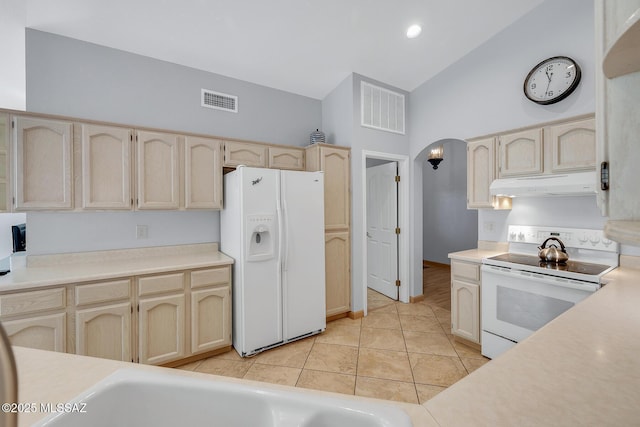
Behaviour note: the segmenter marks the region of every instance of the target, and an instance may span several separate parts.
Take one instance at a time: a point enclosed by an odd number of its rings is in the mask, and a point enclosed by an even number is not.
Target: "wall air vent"
[[[405,134],[405,95],[395,92],[361,81],[361,126],[402,134]]]
[[[236,96],[226,94],[209,90],[207,89],[201,89],[201,106],[204,107],[238,113],[238,97]]]

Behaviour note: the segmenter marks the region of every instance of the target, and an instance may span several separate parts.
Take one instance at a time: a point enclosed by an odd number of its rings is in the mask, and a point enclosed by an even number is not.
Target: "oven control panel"
[[[603,230],[565,228],[537,226],[525,226],[509,225],[507,240],[511,243],[524,243],[541,245],[548,237],[555,237],[559,239],[564,243],[565,247],[572,248],[579,248],[610,252],[619,252],[619,244],[605,237]]]

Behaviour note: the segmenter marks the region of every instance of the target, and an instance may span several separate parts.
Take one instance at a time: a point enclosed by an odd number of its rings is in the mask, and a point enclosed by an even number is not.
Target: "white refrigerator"
[[[224,176],[224,208],[221,212],[221,251],[236,259],[233,268],[233,346],[241,356],[249,356],[270,348],[322,332],[326,327],[325,287],[324,210],[324,181],[322,172],[299,172],[241,166]]]

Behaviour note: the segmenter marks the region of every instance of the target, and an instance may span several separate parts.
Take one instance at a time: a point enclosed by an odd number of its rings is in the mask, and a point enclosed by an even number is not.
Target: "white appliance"
[[[618,266],[619,250],[618,244],[605,238],[602,230],[578,229],[552,227],[508,226],[509,253],[483,259],[481,270],[481,353],[493,359],[596,291],[602,286],[601,277]],[[570,259],[564,264],[547,263],[538,258],[538,248],[548,237],[555,237],[563,241]]]
[[[595,171],[564,174],[556,174],[525,177],[495,179],[490,186],[490,194],[496,196],[553,196],[582,195],[595,194],[597,177]]]
[[[326,327],[325,290],[324,213],[324,181],[322,172],[285,171],[241,166],[224,176],[224,208],[221,212],[221,250],[235,259],[233,270],[233,345],[241,356],[248,356],[276,346],[322,332]]]

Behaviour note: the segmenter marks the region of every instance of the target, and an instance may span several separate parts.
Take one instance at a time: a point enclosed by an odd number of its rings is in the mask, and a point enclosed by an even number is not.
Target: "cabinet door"
[[[15,204],[16,210],[22,211],[44,209],[72,209],[72,123],[61,121],[15,116],[14,121],[14,134],[16,163],[15,170],[16,183]]]
[[[194,137],[188,136],[185,140],[185,208],[190,209],[222,209],[222,164],[221,153],[222,141],[213,139]]]
[[[500,155],[499,174],[501,178],[505,177],[525,175],[535,175],[543,172],[543,161],[542,129],[537,128],[514,133],[502,135],[499,138]]]
[[[231,304],[230,285],[219,287],[193,290],[191,294],[191,352],[196,353],[215,349],[230,345],[231,341]]]
[[[467,148],[467,208],[493,208],[493,198],[490,194],[489,187],[495,177],[495,142],[494,138],[490,138],[481,140],[469,142]]]
[[[480,310],[479,306],[480,290],[479,285],[463,281],[456,280],[452,280],[452,295],[451,304],[452,326],[452,333],[475,343],[480,343]]]
[[[179,175],[179,139],[178,135],[138,131],[136,136],[137,144],[137,162],[138,170],[137,191],[137,205],[138,209],[179,209],[179,190],[180,186]]]
[[[268,167],[277,169],[304,170],[304,149],[299,148],[268,147]]]
[[[267,148],[265,145],[233,141],[224,141],[224,166],[235,167],[241,165],[256,167],[267,167]]]
[[[552,172],[561,172],[585,170],[595,170],[595,149],[596,145],[595,130],[595,118],[551,126],[547,130],[551,142],[552,156]]]
[[[139,362],[146,364],[159,364],[182,358],[185,354],[185,298],[184,294],[141,299],[139,303]]]
[[[81,124],[82,146],[82,201],[84,209],[131,209],[132,205],[131,190],[131,145],[132,133],[131,129],[85,124]]]
[[[131,303],[127,301],[122,303],[80,310],[76,310],[76,350],[77,354],[104,358],[125,361],[132,361],[131,354]]]
[[[349,229],[350,225],[350,151],[343,149],[322,146],[320,156],[321,170],[324,171],[324,177],[325,197],[324,201],[325,217],[325,230],[328,231]]]
[[[58,314],[40,315],[23,319],[7,321],[2,322],[12,345],[39,349],[44,350],[62,352],[66,352],[66,326],[66,313],[56,313]]]
[[[325,233],[325,264],[326,286],[326,303],[327,317],[343,313],[350,311],[350,298],[351,294],[350,277],[350,241],[349,232]]]
[[[9,129],[10,127],[8,122],[9,118],[7,114],[0,114],[0,212],[8,212],[11,208],[11,204],[9,200],[10,195],[9,170],[10,165],[9,161],[10,157],[9,150]]]

